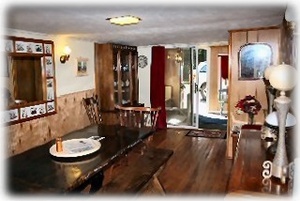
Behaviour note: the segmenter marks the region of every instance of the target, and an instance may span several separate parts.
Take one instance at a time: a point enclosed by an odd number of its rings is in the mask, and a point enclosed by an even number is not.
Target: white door
[[[207,109],[207,86],[208,88],[207,79],[207,72],[208,68],[206,59],[206,50],[204,49],[199,49],[195,47],[193,48],[192,49],[192,81],[193,99],[192,97],[193,103],[192,111],[193,115],[193,119],[192,126],[196,128],[199,128],[200,121],[199,117],[200,113],[206,111]]]
[[[179,67],[178,72],[178,79],[180,83],[179,96],[180,101],[178,106],[174,107],[169,107],[167,111],[167,121],[168,125],[173,126],[184,126],[196,128],[199,128],[199,113],[203,108],[203,101],[204,97],[203,94],[206,94],[206,87],[203,91],[203,83],[206,82],[206,69],[204,73],[203,71],[203,67],[207,68],[206,62],[206,53],[202,54],[204,49],[199,49],[195,47],[190,47],[188,48],[182,48],[177,51],[181,54],[178,54],[177,60],[175,59],[176,66],[172,66],[172,70],[174,70],[174,67]],[[172,86],[173,87],[166,86],[166,96],[168,100],[173,97],[172,92],[178,90]],[[171,60],[172,56],[171,54],[169,59]],[[166,85],[170,85],[168,82]]]
[[[199,120],[199,118],[197,118],[199,115],[198,111],[199,103],[199,95],[200,97],[199,91],[198,80],[199,82],[199,77],[197,72],[199,72],[197,62],[198,64],[198,50],[196,47],[192,47],[194,48],[191,48],[191,55],[192,73],[192,80],[191,84],[192,92],[192,108],[191,106],[192,112],[192,126],[198,128]]]

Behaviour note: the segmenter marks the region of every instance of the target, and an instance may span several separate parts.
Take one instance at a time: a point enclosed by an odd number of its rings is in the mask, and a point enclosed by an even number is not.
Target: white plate
[[[56,144],[52,145],[49,150],[50,154],[57,157],[77,157],[87,155],[95,152],[100,149],[101,145],[102,144],[98,141],[93,139],[85,138],[78,138],[80,139],[76,139],[66,140],[62,142],[63,151],[61,152],[57,152],[56,149]]]

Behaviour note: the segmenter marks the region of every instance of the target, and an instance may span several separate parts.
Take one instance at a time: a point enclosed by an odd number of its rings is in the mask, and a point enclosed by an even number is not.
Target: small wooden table
[[[146,128],[127,128],[116,125],[93,125],[80,130],[75,131],[63,136],[63,140],[78,138],[87,138],[93,136],[103,136],[106,138],[101,141],[101,148],[97,151],[89,155],[76,158],[57,158],[50,155],[49,148],[55,143],[55,139],[43,145],[39,146],[7,159],[7,176],[8,192],[13,193],[67,193],[75,190],[86,182],[95,177],[100,177],[100,184],[95,184],[97,188],[100,188],[102,184],[101,175],[103,179],[103,170],[111,165],[117,159],[125,154],[129,150],[149,136],[153,133],[153,130]]]

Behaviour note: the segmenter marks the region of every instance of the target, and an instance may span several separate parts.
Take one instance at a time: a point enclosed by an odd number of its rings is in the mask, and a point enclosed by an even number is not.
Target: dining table
[[[39,194],[43,193],[50,194],[66,194],[78,192],[82,188],[88,183],[92,185],[91,189],[97,190],[101,187],[104,176],[104,170],[110,167],[118,159],[125,156],[127,152],[148,137],[154,133],[152,129],[147,127],[141,128],[130,128],[117,125],[91,125],[79,130],[73,131],[63,136],[61,140],[65,141],[75,139],[84,139],[92,137],[104,137],[100,142],[100,148],[94,152],[86,155],[75,157],[61,157],[50,154],[50,150],[55,144],[57,140],[54,139],[42,145],[38,146],[14,156],[7,158],[7,173],[6,177],[7,181],[7,191],[11,194]]]

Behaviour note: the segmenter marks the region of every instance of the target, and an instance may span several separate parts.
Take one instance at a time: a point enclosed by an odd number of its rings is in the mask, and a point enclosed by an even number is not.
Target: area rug
[[[226,133],[228,133],[224,130],[208,129],[202,129],[200,130],[190,130],[186,135],[186,136],[197,137],[215,138],[219,138],[224,139],[226,138]]]

